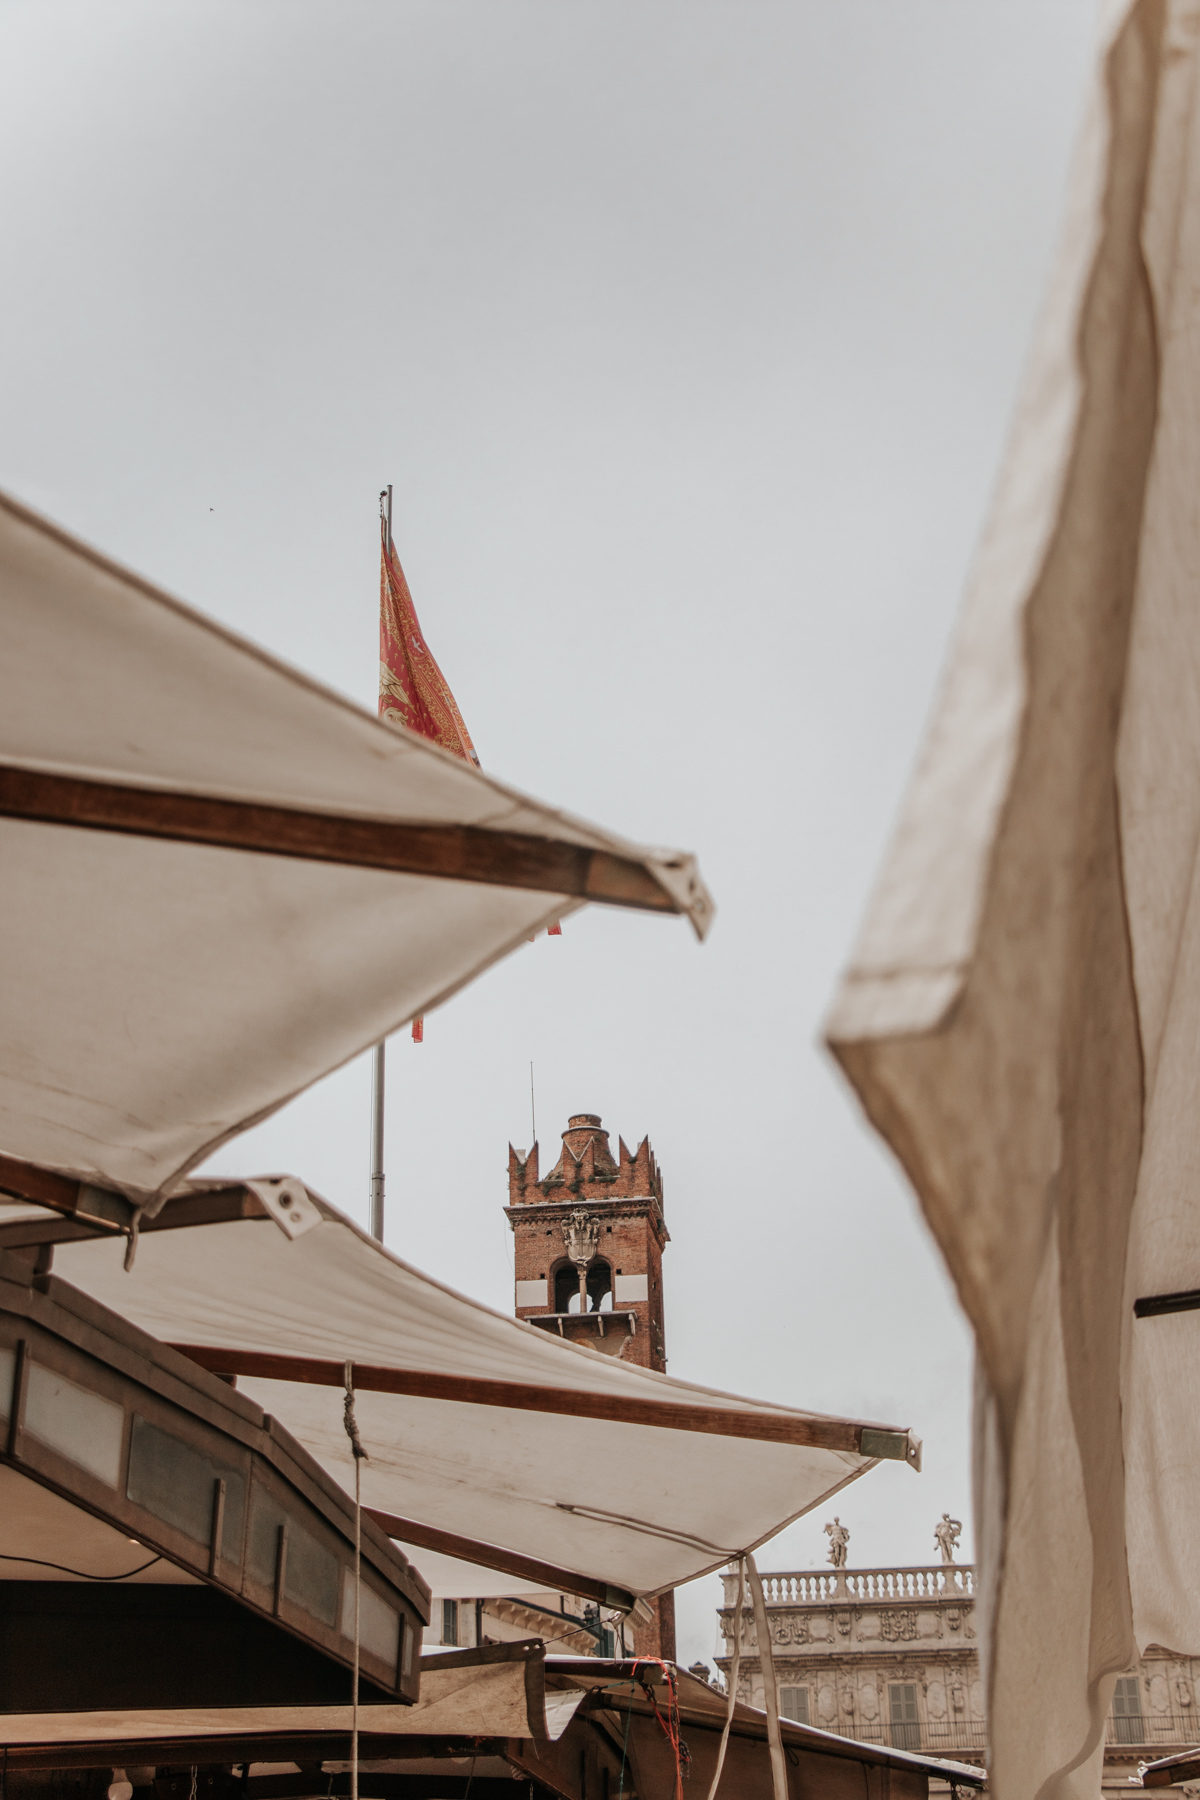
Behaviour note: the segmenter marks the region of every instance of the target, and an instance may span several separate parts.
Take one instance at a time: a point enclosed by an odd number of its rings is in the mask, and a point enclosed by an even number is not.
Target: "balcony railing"
[[[927,1753],[947,1755],[955,1751],[976,1750],[982,1752],[986,1746],[986,1722],[959,1718],[937,1720],[923,1719],[917,1724],[880,1722],[846,1731],[864,1741],[889,1744],[896,1748],[920,1750]],[[1200,1744],[1200,1720],[1194,1711],[1120,1716],[1108,1715],[1105,1743],[1110,1747],[1147,1750],[1158,1756]]]
[[[857,1741],[920,1753],[943,1756],[967,1753],[982,1755],[986,1748],[986,1724],[982,1721],[960,1718],[890,1723],[884,1720],[850,1722],[843,1719],[839,1733]]]
[[[975,1573],[973,1565],[936,1565],[929,1566],[764,1573],[761,1580],[767,1605],[808,1605],[840,1600],[899,1602],[917,1599],[934,1600],[972,1599],[975,1594]]]
[[[1106,1728],[1106,1743],[1111,1746],[1150,1748],[1155,1756],[1167,1754],[1174,1748],[1184,1749],[1200,1743],[1200,1708],[1187,1708],[1174,1711],[1158,1712],[1151,1709],[1141,1714],[1109,1715]]]

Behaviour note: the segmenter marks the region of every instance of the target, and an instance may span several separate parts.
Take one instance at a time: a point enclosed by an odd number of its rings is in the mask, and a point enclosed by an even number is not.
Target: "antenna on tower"
[[[531,1110],[531,1143],[537,1143],[535,1105],[534,1080],[534,1062],[530,1060],[530,1088]]]

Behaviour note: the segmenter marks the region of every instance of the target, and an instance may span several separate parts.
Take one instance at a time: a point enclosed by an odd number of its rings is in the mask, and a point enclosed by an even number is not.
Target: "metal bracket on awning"
[[[906,1462],[917,1472],[921,1472],[922,1440],[910,1432],[900,1432],[863,1426],[860,1436],[860,1451],[862,1455],[883,1460],[901,1460]]]
[[[302,1182],[293,1177],[269,1177],[245,1180],[244,1187],[258,1198],[270,1216],[290,1240],[294,1240],[321,1222],[321,1213],[309,1196]]]

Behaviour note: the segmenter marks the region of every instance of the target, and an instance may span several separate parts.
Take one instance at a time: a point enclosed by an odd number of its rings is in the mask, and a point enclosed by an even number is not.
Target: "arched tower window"
[[[610,1264],[604,1258],[596,1258],[589,1266],[587,1273],[587,1290],[590,1311],[611,1310],[612,1302],[612,1273]]]
[[[588,1265],[586,1276],[587,1311],[612,1310],[612,1267],[604,1258],[596,1258]],[[579,1276],[574,1263],[565,1262],[558,1267],[554,1275],[554,1312],[559,1313],[580,1312]]]

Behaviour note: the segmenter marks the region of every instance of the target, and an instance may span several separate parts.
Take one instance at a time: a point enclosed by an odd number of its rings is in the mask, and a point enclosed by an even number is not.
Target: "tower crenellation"
[[[526,1152],[509,1147],[509,1205],[505,1210],[515,1237],[516,1316],[563,1337],[639,1365],[664,1370],[666,1365],[661,1253],[669,1239],[663,1212],[662,1179],[647,1136],[632,1154],[622,1138],[615,1158],[600,1116],[582,1112],[569,1118],[558,1160],[544,1178],[540,1176],[538,1144]]]

